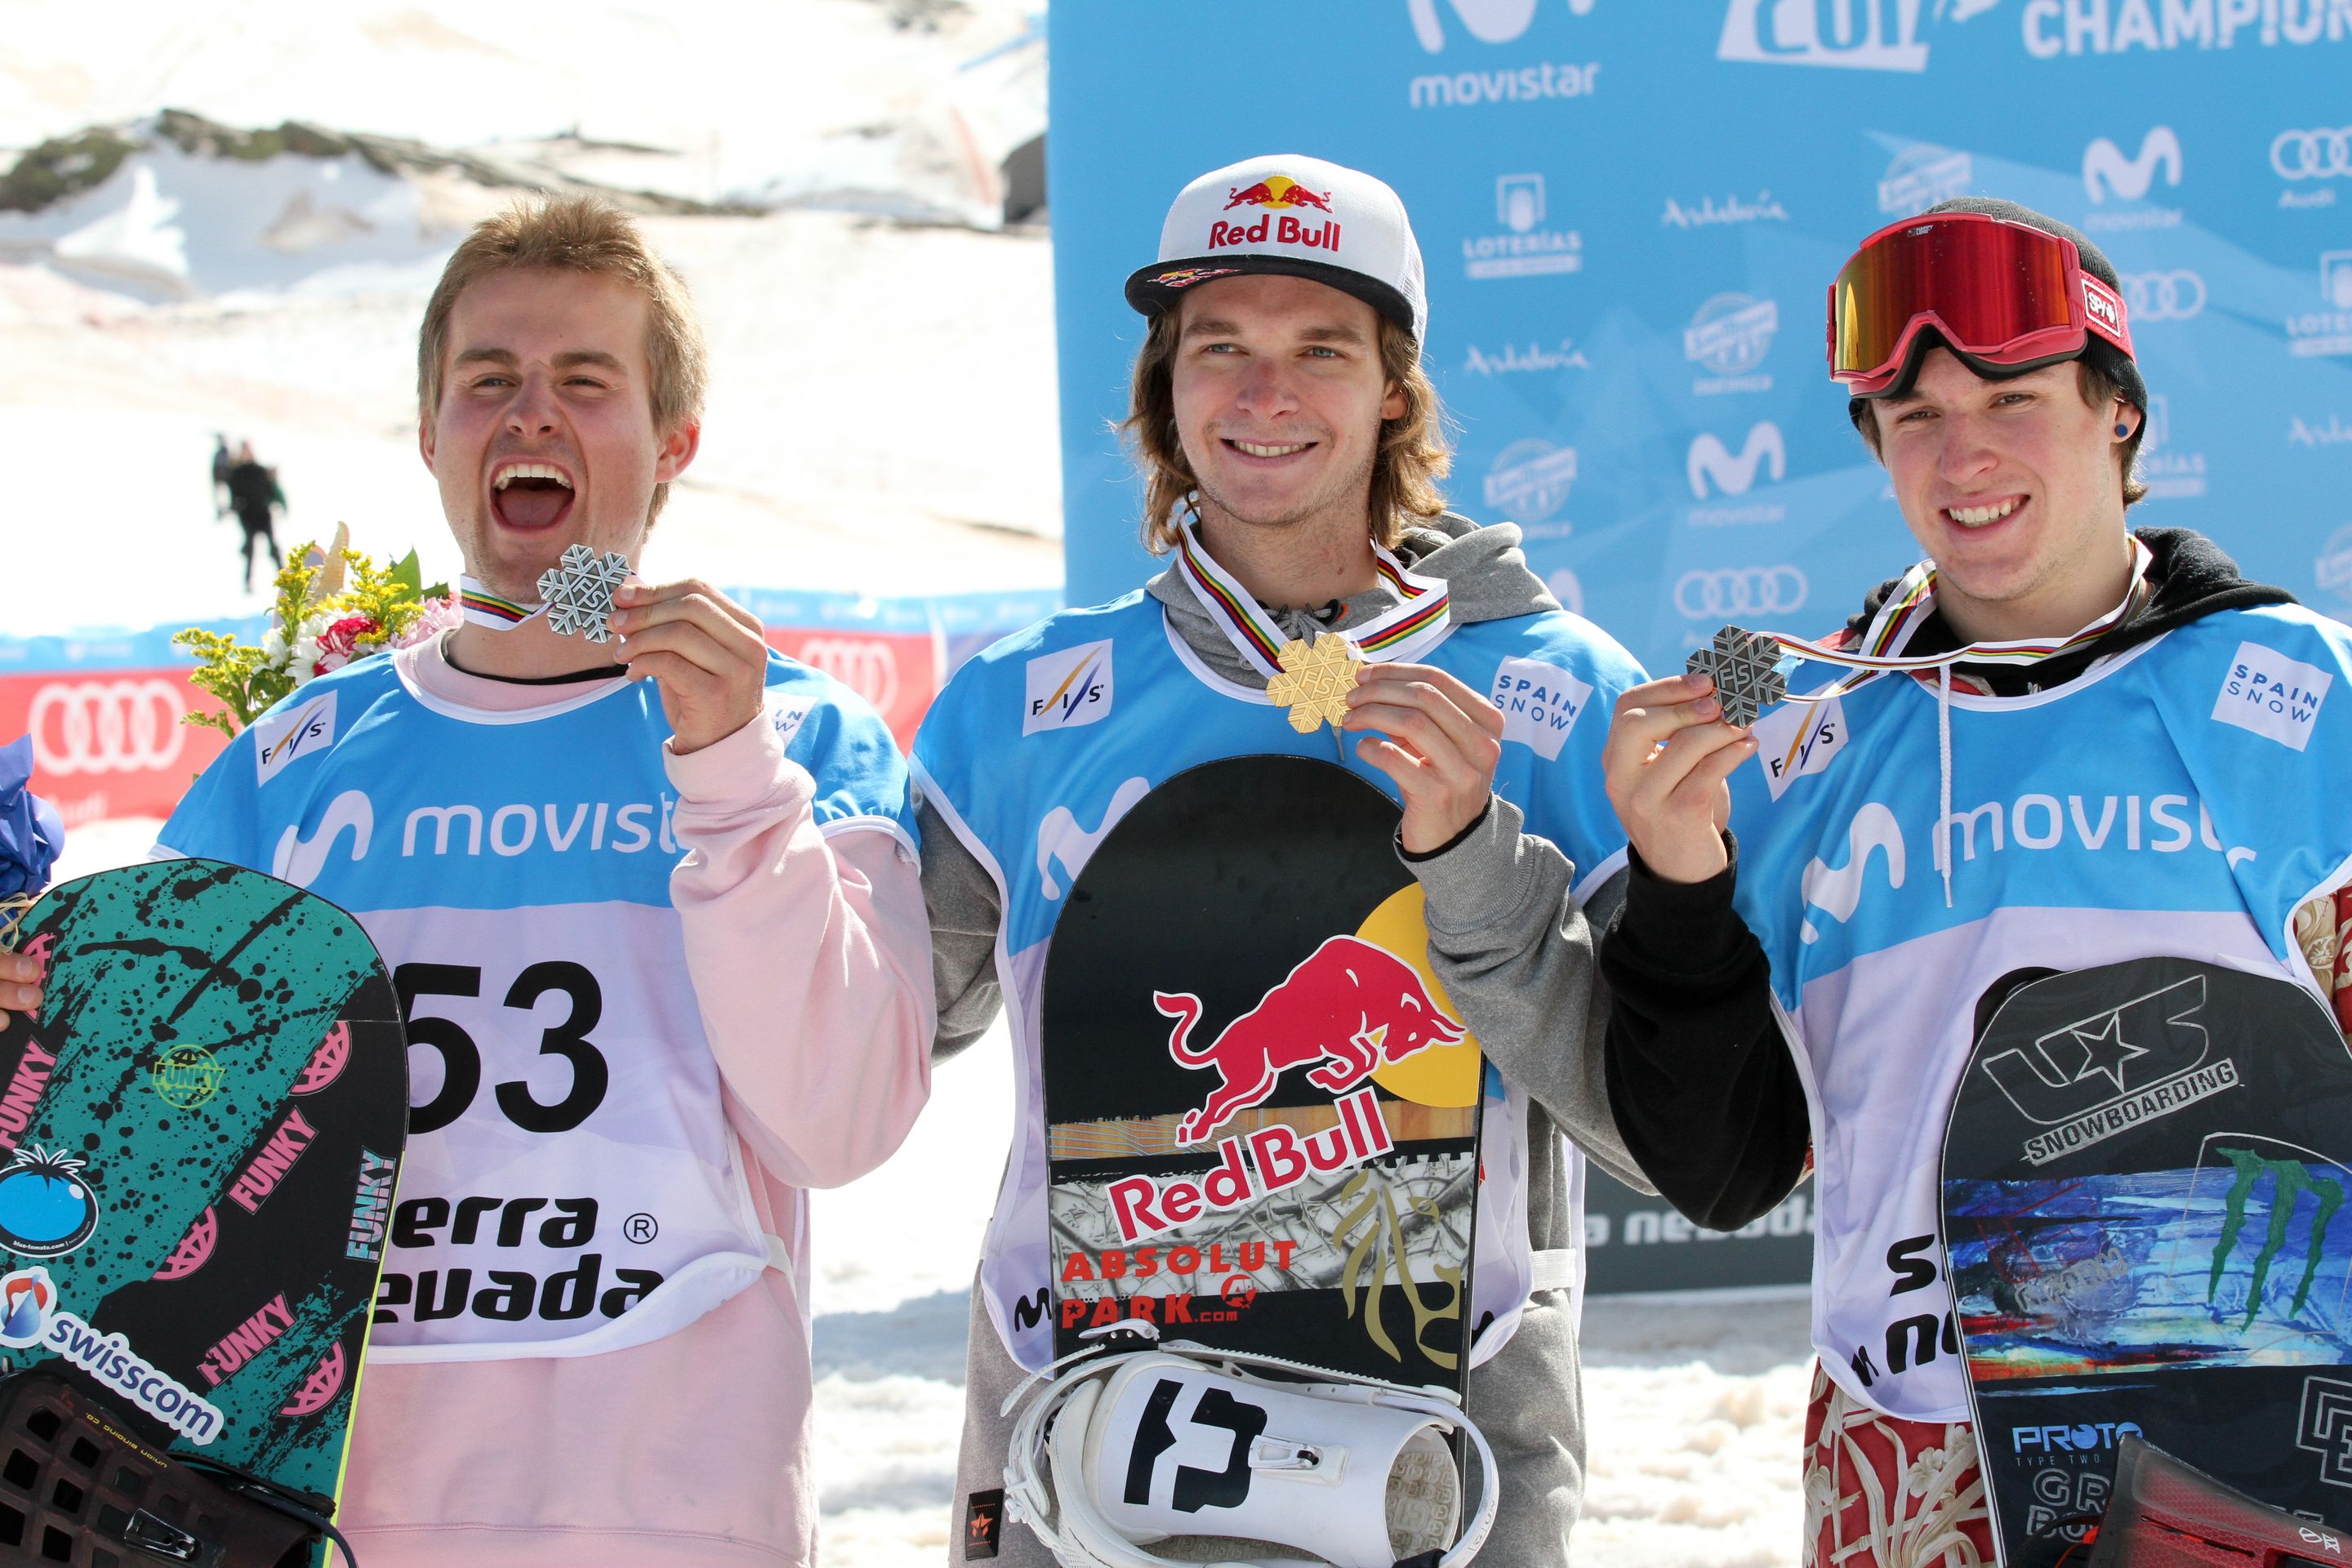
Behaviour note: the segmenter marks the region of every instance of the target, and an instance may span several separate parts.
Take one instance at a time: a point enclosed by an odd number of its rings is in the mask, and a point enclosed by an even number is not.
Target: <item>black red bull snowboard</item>
[[[1465,1387],[1466,1312],[1479,1173],[1478,1111],[1487,1068],[1429,967],[1419,887],[1392,849],[1399,808],[1345,768],[1307,758],[1254,756],[1213,762],[1180,773],[1138,801],[1087,861],[1055,927],[1044,982],[1042,1039],[1057,1355],[1085,1346],[1087,1331],[1139,1319],[1169,1337],[1285,1357],[1408,1384]]]
[[[0,1035],[0,1353],[14,1370],[42,1365],[84,1385],[151,1446],[237,1465],[279,1484],[331,1498],[338,1494],[406,1121],[406,1047],[393,984],[358,921],[331,904],[269,877],[211,861],[181,859],[114,870],[61,884],[26,913],[15,945],[46,961],[45,1002],[37,1017],[13,1014]],[[12,1495],[21,1463],[72,1473],[64,1454],[17,1456],[0,1470],[0,1543],[81,1525],[82,1489],[40,1482],[37,1496]]]
[[[2352,1521],[2352,1053],[2317,998],[2285,980],[2179,958],[2149,958],[2064,974],[2033,970],[2007,977],[1979,1005],[1978,1039],[1953,1107],[1943,1156],[1943,1239],[1993,1519],[2007,1568],[2051,1568],[2084,1540],[2109,1500],[2119,1441],[2131,1433],[2264,1503],[2313,1520],[2316,1534]]]

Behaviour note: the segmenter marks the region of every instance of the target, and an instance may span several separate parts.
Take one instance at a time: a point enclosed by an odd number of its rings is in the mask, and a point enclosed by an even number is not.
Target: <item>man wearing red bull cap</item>
[[[2179,953],[2328,995],[2334,991],[2337,893],[2352,863],[2352,824],[2326,800],[2352,761],[2352,712],[2326,691],[2352,670],[2352,633],[2243,577],[2214,544],[2188,530],[2128,528],[2125,510],[2146,493],[2131,468],[2149,405],[2115,269],[2083,235],[2012,203],[1964,197],[1872,235],[1841,271],[1830,294],[1830,366],[1926,560],[1874,592],[1838,638],[1791,648],[1841,678],[1743,726],[1720,721],[1732,697],[1698,674],[1652,681],[1620,699],[1607,750],[1608,787],[1633,846],[1627,899],[1601,952],[1615,1006],[1608,1030],[1609,1092],[1631,1148],[1661,1192],[1700,1225],[1728,1230],[1769,1211],[1811,1167],[1819,1184],[1812,1335],[1819,1360],[1808,1426],[1805,1563],[1856,1567],[1992,1561],[1986,1493],[1938,1237],[1938,1174],[1946,1121],[1978,1031],[2021,983]]]
[[[1104,605],[1059,614],[971,661],[937,700],[915,744],[923,819],[936,826],[923,873],[933,921],[942,1055],[970,1045],[1004,1005],[1021,1071],[1020,1121],[974,1293],[956,1539],[1006,1484],[1008,1392],[1052,1359],[1040,1052],[1043,980],[1064,895],[1122,814],[1180,772],[1212,760],[1270,754],[1336,762],[1402,804],[1397,848],[1424,893],[1431,963],[1487,1055],[1477,1246],[1469,1285],[1469,1411],[1496,1449],[1501,1509],[1482,1561],[1559,1564],[1580,1499],[1583,1447],[1574,1333],[1582,1150],[1636,1182],[1606,1109],[1586,911],[1614,905],[1623,841],[1600,788],[1601,706],[1643,678],[1623,649],[1556,602],[1526,566],[1516,526],[1479,526],[1447,510],[1436,484],[1448,466],[1435,394],[1420,363],[1426,310],[1420,253],[1396,193],[1370,176],[1308,157],[1256,158],[1200,177],[1177,196],[1156,261],[1129,278],[1126,296],[1152,323],[1135,366],[1129,430],[1145,471],[1145,542],[1174,562],[1142,589]],[[1298,727],[1267,696],[1283,643],[1337,635],[1364,658],[1339,728]],[[1004,1532],[1005,1561],[1052,1562],[1026,1531]],[[1396,1024],[1385,1048],[1412,1048]]]

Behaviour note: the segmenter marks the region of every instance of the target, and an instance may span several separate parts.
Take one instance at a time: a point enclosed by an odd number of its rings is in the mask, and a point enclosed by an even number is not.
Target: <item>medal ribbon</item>
[[[460,575],[458,603],[467,623],[499,630],[509,630],[544,613],[547,606],[542,603],[519,603],[493,594],[480,580],[469,575]]]
[[[1178,529],[1178,571],[1244,660],[1269,679],[1280,671],[1278,650],[1291,639],[1246,590],[1213,559],[1197,536],[1197,521],[1185,521]],[[1448,629],[1450,593],[1444,581],[1413,574],[1390,552],[1374,543],[1375,569],[1400,596],[1400,604],[1365,624],[1342,631],[1323,633],[1349,639],[1369,661],[1407,661],[1433,645]]]
[[[2147,575],[2153,554],[2136,536],[2132,540],[2132,580],[2124,598],[2116,607],[2064,639],[2035,638],[1973,643],[1957,650],[1927,656],[1898,656],[1887,651],[1902,646],[1932,609],[1937,572],[1932,561],[1918,563],[1903,576],[1855,648],[1834,648],[1806,639],[1769,632],[1760,634],[1799,658],[1848,667],[1851,672],[1825,689],[1810,694],[1789,694],[1790,701],[1821,701],[1844,694],[1880,673],[1922,671],[1965,662],[2026,666],[2065,653],[2096,639],[2137,613],[2155,593]]]

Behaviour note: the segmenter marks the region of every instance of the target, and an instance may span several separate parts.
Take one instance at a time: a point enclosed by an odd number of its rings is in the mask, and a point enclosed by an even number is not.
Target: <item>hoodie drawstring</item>
[[[1941,874],[1946,909],[1953,908],[1953,872],[1950,851],[1952,768],[1950,714],[1952,668],[1948,663],[1937,667],[1939,772],[1939,815],[1937,827],[1936,859]]]

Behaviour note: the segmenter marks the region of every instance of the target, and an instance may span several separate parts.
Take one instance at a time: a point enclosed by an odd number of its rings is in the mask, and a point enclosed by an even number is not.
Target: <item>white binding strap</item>
[[[1556,1289],[1575,1289],[1579,1284],[1578,1248],[1563,1247],[1532,1251],[1529,1294]]]

